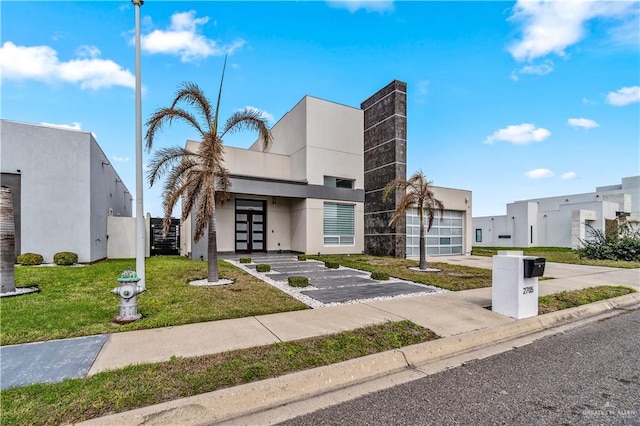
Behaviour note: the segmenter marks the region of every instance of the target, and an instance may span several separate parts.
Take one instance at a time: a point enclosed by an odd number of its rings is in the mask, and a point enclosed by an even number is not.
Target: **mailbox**
[[[523,260],[524,264],[523,273],[524,273],[523,278],[530,278],[539,277],[543,276],[544,271],[546,262],[546,258],[532,257],[524,257]]]

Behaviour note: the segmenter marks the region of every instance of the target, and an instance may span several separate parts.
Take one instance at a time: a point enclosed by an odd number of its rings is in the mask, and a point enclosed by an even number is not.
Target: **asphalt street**
[[[282,423],[282,425],[564,425],[640,425],[640,309],[541,339],[528,345],[417,380],[377,392]]]

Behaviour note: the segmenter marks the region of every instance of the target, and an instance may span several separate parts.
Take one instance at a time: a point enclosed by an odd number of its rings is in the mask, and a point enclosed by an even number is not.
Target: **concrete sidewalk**
[[[79,377],[134,364],[167,361],[173,356],[190,357],[329,334],[393,320],[407,319],[432,330],[444,338],[416,348],[408,348],[341,364],[324,368],[308,377],[301,373],[291,377],[305,377],[307,393],[297,392],[280,399],[257,393],[273,391],[260,388],[258,384],[225,390],[223,394],[241,398],[237,392],[247,392],[245,403],[257,410],[261,406],[250,401],[262,397],[264,402],[282,403],[289,398],[301,397],[314,391],[322,392],[354,382],[366,380],[430,360],[532,333],[579,319],[617,309],[638,306],[640,301],[639,293],[612,300],[523,320],[516,320],[485,309],[491,302],[491,287],[466,291],[415,295],[405,297],[243,318],[96,336],[95,355],[83,354],[83,359],[88,368],[79,369]],[[625,285],[640,290],[640,269],[631,270],[548,263],[545,275],[556,278],[539,282],[539,295],[598,285]],[[134,420],[138,421],[166,408],[163,404],[155,408],[151,407],[88,422],[98,424],[137,424]],[[490,267],[491,258],[467,257],[437,258],[436,260],[481,267]],[[5,366],[13,367],[10,351],[27,345],[17,345],[13,347],[1,347],[3,387],[5,380]],[[184,404],[191,404],[190,398],[169,403],[172,411]],[[287,375],[275,382],[282,389],[291,389],[291,385],[286,385]],[[206,417],[206,422],[223,419],[217,407],[214,418]],[[57,342],[71,342],[73,338]],[[225,404],[236,404],[225,399]],[[321,378],[311,378],[320,373]]]

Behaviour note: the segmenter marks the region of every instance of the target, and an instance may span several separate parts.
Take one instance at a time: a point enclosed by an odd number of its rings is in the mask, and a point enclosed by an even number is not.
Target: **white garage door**
[[[438,255],[463,254],[463,212],[457,211],[445,210],[441,218],[437,212],[431,229],[427,234],[427,255],[431,256]],[[408,257],[419,256],[419,218],[417,209],[411,209],[407,212],[406,223],[407,221],[406,238],[406,254]]]

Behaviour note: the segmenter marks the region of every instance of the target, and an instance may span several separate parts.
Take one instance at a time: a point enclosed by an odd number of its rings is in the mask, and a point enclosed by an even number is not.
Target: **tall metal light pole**
[[[142,144],[141,101],[141,71],[140,48],[140,8],[144,2],[143,0],[131,0],[135,7],[135,43],[136,59],[135,104],[136,126],[136,272],[140,280],[137,284],[144,289],[146,289],[145,269],[146,233],[144,216],[143,197],[143,176],[142,157],[143,153]]]

